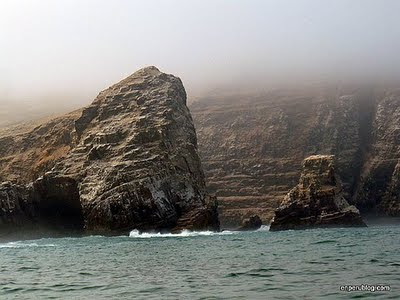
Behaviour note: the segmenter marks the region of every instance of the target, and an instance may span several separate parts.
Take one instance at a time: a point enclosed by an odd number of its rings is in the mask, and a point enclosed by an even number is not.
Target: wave
[[[261,225],[261,227],[255,231],[269,231],[270,227],[270,225]]]
[[[19,248],[36,247],[54,247],[57,245],[51,244],[40,244],[34,243],[16,242],[7,242],[9,243],[0,244],[0,249],[3,248]]]
[[[142,232],[142,234],[139,230],[135,229],[130,232],[129,237],[132,238],[158,238],[179,237],[186,237],[205,236],[226,235],[230,235],[238,233],[239,232],[231,231],[214,232],[212,231],[194,231],[184,230],[180,233],[162,233],[158,232],[156,233]]]
[[[225,230],[220,232],[208,231],[194,231],[184,230],[180,233],[171,233],[149,232],[141,232],[135,229],[130,232],[129,237],[132,238],[157,238],[178,237],[187,237],[204,236],[208,236],[229,235],[243,233],[243,231],[235,231]],[[251,232],[268,232],[271,226],[267,225],[262,225],[260,228],[254,231],[248,231]]]

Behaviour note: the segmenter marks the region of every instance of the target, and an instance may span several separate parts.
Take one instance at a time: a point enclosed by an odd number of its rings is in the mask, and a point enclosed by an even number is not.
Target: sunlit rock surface
[[[118,83],[100,93],[91,105],[80,111],[51,121],[24,132],[0,136],[2,143],[0,147],[1,159],[0,164],[3,168],[0,175],[0,179],[11,180],[24,184],[33,181],[33,197],[42,204],[39,215],[55,213],[62,207],[68,212],[71,219],[79,220],[82,214],[84,228],[89,231],[100,232],[128,230],[136,228],[142,230],[181,230],[185,229],[218,230],[219,226],[216,209],[216,201],[206,193],[204,176],[198,155],[196,134],[190,113],[186,105],[186,93],[180,79],[172,75],[164,74],[154,67],[149,67],[140,70]],[[69,217],[65,212],[61,217]]]

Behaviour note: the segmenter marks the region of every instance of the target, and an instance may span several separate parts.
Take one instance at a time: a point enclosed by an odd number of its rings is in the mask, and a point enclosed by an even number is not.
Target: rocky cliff
[[[361,227],[366,226],[362,219],[358,209],[354,206],[348,204],[344,197],[342,185],[340,179],[336,174],[334,156],[332,155],[314,155],[305,159],[302,164],[302,170],[299,182],[285,197],[280,205],[276,210],[270,229],[272,231],[294,229],[300,229],[316,227],[349,226]]]
[[[260,95],[226,96],[201,99],[192,105],[191,109],[198,135],[200,154],[208,183],[211,192],[215,192],[219,201],[221,223],[226,227],[237,227],[245,219],[255,214],[260,216],[264,223],[268,223],[285,195],[296,185],[301,171],[300,167],[303,159],[314,154],[334,154],[337,159],[337,171],[342,180],[345,198],[364,212],[382,213],[388,215],[399,215],[398,170],[400,155],[400,116],[400,92],[393,89],[364,87],[324,88],[318,89],[278,90]]]
[[[342,180],[344,197],[351,204],[355,204],[361,212],[396,216],[400,214],[399,176],[400,154],[400,91],[390,88],[352,87],[337,88],[278,90],[258,95],[234,95],[201,99],[190,106],[196,128],[200,154],[209,191],[218,197],[220,218],[224,227],[236,228],[252,216],[258,215],[264,223],[269,223],[275,211],[287,193],[298,183],[303,159],[314,154],[335,154],[337,172]],[[94,103],[87,108],[34,126],[17,126],[7,130],[0,130],[0,181],[10,181],[21,184],[32,182],[54,167],[53,176],[65,175],[80,178],[82,199],[91,199],[92,195],[99,195],[106,191],[101,187],[110,183],[97,172],[103,169],[112,172],[108,178],[122,172],[134,177],[136,172],[127,167],[120,171],[122,161],[130,161],[138,166],[136,170],[148,169],[151,174],[155,169],[148,165],[162,160],[158,155],[164,150],[154,142],[159,138],[164,140],[165,134],[158,135],[159,127],[166,122],[176,129],[190,123],[186,117],[172,115],[173,122],[168,121],[171,114],[164,109],[173,109],[169,102],[157,102],[159,92],[153,84],[151,73],[147,75],[151,85],[138,83],[131,91],[129,79],[101,93]],[[190,136],[172,135],[172,139],[189,139],[195,146],[194,128],[187,127]],[[171,94],[173,99],[184,99],[178,88],[172,90],[162,87],[163,93]],[[199,191],[204,189],[203,175],[191,169],[196,182],[202,182]],[[148,87],[153,100],[150,106],[143,101]],[[147,145],[136,152],[128,139],[131,134],[132,143]],[[180,224],[199,215],[193,212],[181,220]],[[185,116],[187,108],[179,105],[173,107],[174,111],[182,111]],[[176,170],[184,169],[185,161],[172,160],[179,165]],[[140,131],[127,131],[128,125],[138,127]],[[111,171],[111,166],[106,162],[115,160],[117,166]],[[189,160],[187,164],[199,167],[199,162]],[[90,180],[99,183],[98,187],[90,187]],[[160,82],[168,75],[155,76]],[[78,173],[87,168],[87,176]],[[183,143],[184,151],[193,152]]]
[[[20,194],[10,192],[4,193],[0,203],[26,203],[37,219],[46,221],[55,215],[60,222],[75,219],[77,225],[82,218],[84,229],[98,232],[131,229],[147,230],[218,229],[218,220],[216,212],[216,202],[206,193],[204,177],[197,150],[197,139],[191,116],[186,104],[186,94],[180,78],[162,73],[153,66],[139,71],[100,93],[91,105],[80,111],[58,118],[29,130],[15,134],[3,134],[0,138],[0,180],[19,184],[14,190],[26,190]],[[13,223],[15,210],[3,210],[3,219]],[[31,216],[19,204],[16,215]]]

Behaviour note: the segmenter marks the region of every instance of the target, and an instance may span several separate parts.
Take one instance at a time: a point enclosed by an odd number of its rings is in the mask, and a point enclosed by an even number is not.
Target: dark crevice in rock
[[[38,212],[40,216],[40,222],[44,223],[45,225],[58,230],[83,230],[84,226],[83,212],[80,199],[78,186],[77,182],[73,178],[44,176],[33,183],[33,196],[38,204]]]

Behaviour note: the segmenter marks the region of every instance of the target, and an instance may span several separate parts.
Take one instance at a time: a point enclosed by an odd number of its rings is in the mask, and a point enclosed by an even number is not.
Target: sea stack
[[[185,229],[200,230],[219,230],[216,200],[207,194],[203,172],[198,154],[196,133],[190,113],[186,105],[186,93],[180,78],[160,72],[156,67],[147,67],[136,72],[120,82],[101,92],[89,107],[84,108],[74,121],[73,128],[67,127],[61,130],[54,126],[53,135],[62,133],[65,137],[51,148],[61,147],[64,151],[56,160],[47,162],[51,168],[31,184],[25,185],[29,192],[22,192],[19,185],[18,192],[24,195],[24,202],[35,203],[36,211],[30,213],[36,217],[32,222],[46,222],[52,215],[59,216],[60,222],[67,222],[69,218],[77,220],[83,219],[82,226],[86,231],[99,232],[127,231],[132,229],[145,230],[177,231]],[[23,138],[38,141],[38,130],[33,130],[31,135],[25,134]],[[42,134],[48,134],[50,129],[45,126]],[[64,212],[69,213],[65,219]]]
[[[341,182],[335,171],[334,155],[314,155],[305,159],[302,164],[302,171],[299,184],[288,193],[281,204],[276,210],[270,228],[271,231],[298,229],[303,229],[317,227],[348,227],[352,226],[361,227],[366,227],[357,208],[349,204],[344,197]]]

